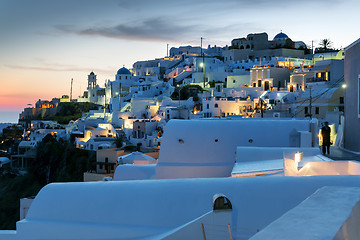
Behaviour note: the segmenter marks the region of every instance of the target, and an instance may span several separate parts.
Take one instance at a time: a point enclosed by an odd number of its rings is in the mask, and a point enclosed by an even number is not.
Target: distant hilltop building
[[[269,60],[274,57],[285,57],[304,58],[305,55],[306,45],[303,41],[294,41],[289,38],[285,33],[281,32],[274,37],[274,39],[269,41],[268,34],[264,32],[262,33],[248,34],[246,38],[244,37],[231,40],[231,45],[228,49],[224,51],[224,63],[230,63],[243,60],[258,60],[262,59]]]
[[[207,56],[222,56],[223,54],[223,48],[219,47],[218,48],[215,44],[212,48],[209,44],[207,48],[205,48],[201,49],[201,47],[185,46],[181,46],[177,48],[173,47],[170,50],[170,57],[189,56],[200,56],[202,53]]]
[[[78,102],[89,102],[101,105],[105,105],[105,103],[109,104],[111,98],[115,96],[115,94],[112,94],[111,91],[107,93],[107,88],[100,87],[97,83],[97,77],[93,71],[88,76],[88,85],[87,89],[82,96],[78,98]],[[132,73],[127,68],[123,67],[117,71],[115,77],[115,81],[119,84],[114,84],[111,87],[112,92],[119,94],[120,83],[125,90],[125,87],[127,92],[132,84]],[[108,81],[108,86],[111,81]]]
[[[87,89],[88,90],[84,91],[83,96],[79,97],[77,101],[80,102],[89,102],[101,105],[104,105],[105,101],[105,89],[100,87],[97,83],[97,79],[95,74],[96,73],[92,72],[88,75],[88,84]]]

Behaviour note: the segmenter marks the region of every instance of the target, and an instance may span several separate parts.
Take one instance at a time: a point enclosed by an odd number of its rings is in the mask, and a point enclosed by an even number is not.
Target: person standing
[[[331,130],[328,124],[328,122],[325,122],[325,127],[324,125],[321,129],[322,141],[323,141],[322,146],[322,151],[323,155],[325,155],[327,150],[327,152],[328,156],[330,153],[330,145],[331,143],[330,138]]]

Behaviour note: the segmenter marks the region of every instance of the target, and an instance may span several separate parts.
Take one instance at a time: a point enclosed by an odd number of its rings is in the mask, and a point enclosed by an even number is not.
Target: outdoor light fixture
[[[302,153],[298,152],[296,153],[295,154],[295,162],[298,163],[302,160]]]
[[[295,159],[294,157],[296,169],[298,168],[298,165],[301,160],[302,162],[302,157],[303,157],[302,153],[299,152],[295,153]]]
[[[344,84],[343,83],[342,88],[346,88],[347,86],[348,85]]]

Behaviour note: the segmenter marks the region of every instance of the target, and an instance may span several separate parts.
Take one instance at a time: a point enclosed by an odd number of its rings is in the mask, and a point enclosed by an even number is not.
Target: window
[[[209,104],[207,104],[207,109],[209,109]]]
[[[218,104],[216,102],[214,106],[216,108],[218,108]]]
[[[315,114],[319,114],[319,107],[315,107]]]
[[[293,109],[289,108],[288,110],[289,114],[291,114],[291,110]]]
[[[344,104],[344,97],[340,97],[339,102],[341,103],[339,104]]]
[[[237,82],[235,81],[237,80],[233,80],[233,83]]]
[[[108,157],[105,157],[105,163],[108,163]]]
[[[308,107],[305,107],[304,111],[305,115],[308,114]]]

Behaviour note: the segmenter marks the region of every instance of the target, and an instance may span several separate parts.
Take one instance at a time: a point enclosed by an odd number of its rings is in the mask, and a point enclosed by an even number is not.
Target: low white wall
[[[228,225],[232,226],[232,210],[221,210],[219,211],[212,211],[168,233],[166,237],[160,238],[163,240],[173,240],[196,239],[223,239],[220,237],[224,237],[224,239],[229,239],[229,234]]]
[[[301,152],[303,153],[303,157],[315,156],[319,154],[320,154],[320,152],[319,148],[308,148],[310,147],[304,148],[279,147],[278,147],[237,147],[236,150],[236,161],[239,162],[262,161],[266,160],[283,159],[284,153],[289,152]]]
[[[360,188],[348,187],[323,187],[317,191],[297,206],[284,214],[250,239],[253,240],[273,239],[282,240],[301,240],[305,239],[309,240],[328,239],[360,239],[360,228],[358,227],[360,223]]]
[[[14,230],[0,230],[0,240],[16,240],[18,239],[16,235],[16,231]]]

